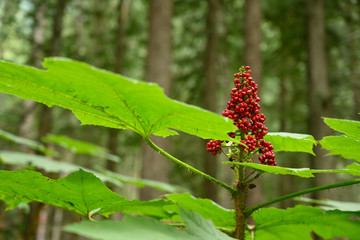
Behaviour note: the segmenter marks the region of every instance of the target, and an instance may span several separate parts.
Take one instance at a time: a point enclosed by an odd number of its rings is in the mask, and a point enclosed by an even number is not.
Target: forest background
[[[43,59],[49,56],[60,56],[74,59],[136,79],[158,83],[169,97],[202,107],[221,114],[227,103],[234,75],[241,65],[251,65],[254,79],[260,86],[262,110],[267,117],[266,124],[270,131],[302,133],[312,134],[317,140],[334,133],[323,123],[322,117],[360,120],[360,58],[360,0],[340,0],[324,1],[318,0],[268,1],[252,0],[243,1],[225,0],[203,0],[199,1],[181,0],[112,0],[106,1],[84,0],[0,0],[0,59],[40,67]],[[68,111],[54,106],[50,109],[45,106],[0,93],[0,129],[30,139],[39,140],[51,133],[89,142],[109,149],[111,153],[119,156],[121,160],[119,164],[103,159],[80,155],[75,156],[63,149],[64,160],[91,168],[102,167],[129,176],[157,180],[183,186],[195,196],[211,198],[223,206],[231,208],[230,197],[214,185],[168,162],[143,144],[141,137],[130,131],[111,130],[94,126],[80,126],[79,121]],[[167,139],[156,139],[159,144],[178,158],[231,184],[232,177],[228,168],[219,166],[222,160],[206,152],[205,141],[185,134]],[[248,200],[255,204],[272,197],[309,187],[305,181],[289,176],[267,176],[259,179],[255,193]],[[308,154],[282,153],[277,154],[278,165],[287,167],[340,168],[349,164],[346,160],[331,156],[315,148],[316,158]],[[0,225],[1,238],[20,236],[26,221],[23,210],[5,212],[1,206]],[[345,188],[316,193],[310,197],[358,202],[360,198],[358,185]],[[150,188],[140,188],[132,185],[114,189],[128,198],[146,200],[155,198],[164,193]],[[315,178],[311,185],[315,186],[333,183],[339,180],[347,180],[346,176],[329,174]],[[53,224],[55,214],[46,208],[47,224]],[[1,150],[10,150],[16,147],[1,139]],[[52,234],[52,239],[76,238],[69,234]],[[293,206],[296,202],[284,200],[279,207]],[[60,221],[69,221],[65,216]],[[0,165],[2,169],[10,166]]]

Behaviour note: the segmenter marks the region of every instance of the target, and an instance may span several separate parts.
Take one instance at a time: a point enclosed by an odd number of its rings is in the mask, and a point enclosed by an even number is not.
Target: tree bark
[[[204,92],[203,91],[204,99],[204,108],[214,112],[218,112],[217,106],[218,102],[217,95],[217,79],[218,71],[217,67],[219,34],[218,33],[218,22],[219,0],[208,0],[207,21],[207,41],[205,51],[205,67]],[[206,173],[216,178],[218,174],[218,167],[217,158],[208,153],[209,152],[204,151],[204,169]],[[219,187],[216,185],[205,179],[204,180],[204,197],[211,199],[218,202],[218,197]],[[207,141],[204,141],[204,147]]]
[[[38,1],[33,2],[35,7],[34,8],[34,26],[32,34],[32,51],[29,59],[29,63],[37,67],[41,67],[41,63],[44,55],[44,46],[45,38],[46,18],[45,14],[46,8],[46,1]],[[20,126],[20,136],[27,138],[34,139],[36,134],[34,130],[35,128],[35,113],[36,102],[30,101],[24,101],[24,111],[22,124]],[[23,234],[24,240],[32,240],[36,239],[39,222],[39,217],[41,208],[43,207],[43,203],[30,203],[30,211],[26,218],[27,224]]]
[[[261,0],[246,0],[244,8],[244,38],[245,42],[244,57],[244,64],[250,66],[252,71],[252,76],[254,80],[259,86],[258,92],[261,98],[262,72],[262,59],[260,47],[261,39],[261,20],[262,16],[261,11]],[[261,179],[257,179],[256,184],[256,188],[250,190],[248,196],[246,200],[247,203],[256,204],[262,202],[264,198],[262,188]]]
[[[171,54],[172,36],[171,31],[172,29],[171,22],[173,10],[173,1],[169,0],[165,1],[161,0],[151,0],[149,8],[149,19],[150,23],[149,27],[148,48],[148,52],[146,66],[146,80],[150,82],[156,82],[163,88],[165,93],[169,96],[171,85]],[[142,146],[142,177],[144,178],[168,182],[169,180],[169,163],[167,159],[156,152],[152,149],[144,142]],[[143,188],[140,192],[140,197],[143,201],[157,197],[162,193],[156,190],[148,188]],[[169,146],[168,140],[158,137],[154,137],[153,140],[157,145],[164,149]]]
[[[61,49],[62,38],[63,20],[65,9],[68,2],[67,0],[57,0],[56,5],[55,13],[53,17],[52,33],[48,50],[47,55],[50,56],[59,56]],[[40,240],[45,239],[48,230],[47,226],[48,222],[48,216],[51,209],[50,207],[44,209],[44,204],[40,203],[33,203],[39,206],[34,206],[34,208],[30,211],[34,210],[34,217],[31,221],[39,221],[39,217],[43,218],[41,225],[38,225],[36,231],[37,232],[36,239]],[[52,126],[52,116],[51,109],[45,105],[40,105],[40,112],[38,130],[38,139],[39,141],[44,137],[51,132]],[[57,174],[53,174],[49,177],[54,178],[58,175]]]
[[[353,91],[354,108],[353,117],[354,120],[360,121],[360,72],[358,51],[359,49],[359,42],[356,36],[358,29],[358,19],[360,15],[360,0],[357,0],[354,4],[349,0],[344,1],[347,14],[345,19],[350,30],[350,35],[353,36],[349,43],[350,55],[349,60],[349,66],[351,73],[350,78]]]
[[[131,2],[128,0],[120,0],[118,6],[117,13],[118,11],[117,27],[115,45],[114,68],[114,73],[121,73],[122,71],[124,59],[125,49],[125,32],[128,18],[128,14],[129,8]],[[108,149],[112,154],[117,155],[118,153],[117,147],[118,145],[118,129],[109,129],[108,144]],[[108,170],[112,171],[116,171],[116,163],[112,161],[107,160],[106,166]]]
[[[308,37],[307,41],[308,45],[308,61],[307,65],[308,79],[309,105],[309,117],[308,121],[309,127],[309,132],[317,141],[331,132],[323,122],[322,117],[329,117],[331,112],[331,100],[327,72],[327,68],[325,44],[324,5],[323,7],[324,1],[320,0],[307,0],[308,24],[307,29],[308,33]],[[333,162],[331,157],[326,157],[324,156],[326,152],[318,145],[314,150],[316,157],[312,157],[310,166],[311,168],[320,169],[332,168]],[[329,174],[327,175],[323,175],[319,174],[314,180],[314,185],[317,186],[329,184],[333,183],[335,178]],[[328,197],[328,191],[314,192],[312,197],[317,199]]]
[[[262,62],[260,45],[261,41],[261,21],[262,17],[261,10],[261,0],[245,0],[244,28],[244,38],[245,42],[244,57],[244,64],[249,65],[253,71],[252,76],[254,80],[259,86],[258,92],[261,94],[262,76]]]

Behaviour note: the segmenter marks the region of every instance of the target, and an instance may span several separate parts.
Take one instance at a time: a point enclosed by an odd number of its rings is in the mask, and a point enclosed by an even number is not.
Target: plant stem
[[[155,150],[170,160],[181,166],[185,167],[186,168],[190,171],[201,176],[218,185],[224,188],[229,191],[232,195],[235,193],[235,189],[219,180],[185,163],[169,154],[159,147],[154,143],[153,143],[149,137],[144,137],[145,141]]]
[[[234,237],[238,239],[243,240],[245,239],[245,233],[247,216],[245,214],[245,205],[247,190],[247,185],[245,184],[241,181],[239,181],[236,186],[236,192],[233,196],[235,205],[235,212],[236,226],[235,230]]]
[[[267,201],[251,207],[246,209],[245,210],[245,216],[248,217],[256,210],[281,201],[291,198],[309,193],[328,189],[346,186],[360,183],[360,179],[357,179],[353,180],[339,183],[322,186],[313,188],[311,188],[300,191],[286,195]]]

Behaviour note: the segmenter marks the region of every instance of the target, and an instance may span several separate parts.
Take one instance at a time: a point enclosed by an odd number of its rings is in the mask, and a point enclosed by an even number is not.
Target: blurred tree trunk
[[[56,0],[56,6],[55,13],[52,18],[52,32],[49,47],[47,53],[48,56],[59,56],[60,54],[62,41],[63,19],[66,6],[68,2],[67,0]],[[32,221],[34,222],[39,221],[40,217],[42,220],[41,225],[38,225],[37,232],[36,240],[48,239],[46,235],[48,230],[48,227],[47,229],[49,210],[54,208],[48,207],[44,208],[44,205],[39,203],[34,203],[38,205],[34,207],[34,212],[38,215],[37,219],[33,218]],[[51,109],[45,105],[40,105],[40,111],[38,133],[38,140],[40,140],[44,137],[51,132],[52,126],[52,116]],[[49,176],[54,179],[58,174],[53,174]]]
[[[29,64],[36,67],[41,67],[41,64],[44,57],[45,27],[46,29],[46,18],[45,14],[46,8],[46,1],[42,1],[36,0],[38,1],[34,1],[34,25],[32,33],[32,40],[31,38],[32,45],[32,49],[29,60]],[[34,101],[26,100],[23,103],[23,120],[19,128],[19,135],[26,138],[35,139],[35,108],[36,104]]]
[[[359,48],[359,43],[357,35],[358,29],[358,20],[360,16],[360,0],[358,0],[353,3],[349,0],[344,1],[345,7],[346,15],[345,19],[350,30],[350,34],[351,38],[349,42],[350,56],[349,62],[349,66],[351,73],[350,78],[353,91],[354,106],[353,119],[360,121],[360,68],[359,63],[360,63],[358,54]]]
[[[29,63],[34,66],[41,67],[41,63],[44,56],[44,46],[45,38],[46,18],[45,14],[46,10],[46,1],[37,0],[33,2],[34,6],[34,25],[32,35],[32,51],[30,55]],[[35,109],[36,103],[32,101],[24,101],[23,115],[24,117],[21,125],[20,126],[20,136],[33,139],[35,138]],[[31,240],[36,239],[38,226],[39,222],[40,210],[44,205],[40,203],[30,203],[30,211],[26,218],[26,227],[24,230],[24,240]]]
[[[146,80],[150,82],[157,82],[164,90],[167,95],[169,95],[171,86],[171,59],[172,33],[172,25],[171,23],[173,11],[173,1],[169,0],[165,1],[161,0],[149,0],[149,25],[148,48],[148,52],[146,66]],[[148,179],[156,180],[166,182],[169,180],[169,160],[162,156],[152,149],[143,141],[142,150],[142,177]],[[148,188],[143,188],[140,192],[140,197],[142,200],[146,200],[158,197],[161,193],[156,190]],[[168,149],[169,144],[168,140],[160,137],[153,137],[152,140],[160,147],[164,149]]]
[[[89,55],[91,59],[91,63],[96,66],[98,67],[105,68],[103,54],[104,48],[105,46],[104,41],[106,33],[106,25],[105,16],[107,9],[108,11],[108,6],[109,2],[107,1],[92,1],[93,6],[92,12],[93,12],[91,29],[91,33],[90,33],[92,40],[92,45],[90,50],[89,48]]]
[[[75,40],[74,44],[76,45],[76,49],[73,53],[73,58],[77,60],[82,61],[84,56],[85,47],[84,46],[84,6],[84,1],[82,0],[77,0],[77,2],[76,7],[77,11],[75,19],[75,26],[74,24],[75,32]]]
[[[262,80],[262,60],[260,47],[261,39],[261,21],[262,17],[261,10],[261,0],[245,0],[244,25],[244,38],[245,42],[244,57],[244,64],[250,66],[252,70],[252,76],[255,82],[259,85],[259,89],[261,90]]]
[[[327,68],[325,44],[324,1],[322,0],[307,0],[308,24],[307,28],[308,34],[307,45],[308,43],[308,60],[307,64],[308,80],[309,104],[309,117],[308,121],[309,127],[309,132],[317,140],[319,140],[330,133],[330,129],[323,123],[322,117],[329,117],[331,109],[331,100],[327,72]],[[322,169],[333,168],[333,157],[325,157],[326,152],[318,145],[314,150],[316,157],[311,157],[311,168]],[[329,184],[333,183],[335,179],[334,175],[326,174],[318,174],[314,180],[314,185],[317,186]],[[329,191],[320,191],[312,194],[312,198],[327,198]]]
[[[260,0],[245,0],[244,31],[245,48],[244,53],[244,61],[245,65],[250,65],[252,72],[252,76],[254,80],[259,86],[259,91],[261,90],[262,80],[262,59],[260,47],[261,39],[261,27],[260,25],[262,16],[261,11],[261,4]],[[263,195],[262,185],[261,183],[262,179],[260,177],[256,182],[256,188],[249,191],[247,199],[247,203],[253,205],[262,202],[264,198]],[[261,96],[261,92],[259,92],[260,98]]]
[[[205,51],[205,68],[204,93],[204,108],[214,112],[218,111],[217,107],[218,103],[217,92],[217,81],[218,71],[217,67],[218,51],[218,43],[219,39],[218,28],[218,22],[219,0],[208,0],[207,21],[207,41]],[[206,173],[216,178],[218,174],[218,169],[217,158],[208,153],[209,152],[204,151],[204,168]],[[219,187],[207,180],[204,180],[204,197],[209,198],[215,201],[218,201],[218,197]],[[207,141],[204,141],[204,148],[205,148]]]
[[[117,22],[117,28],[115,40],[115,47],[114,70],[115,73],[121,73],[122,71],[124,59],[125,51],[125,32],[128,19],[130,3],[132,3],[128,0],[119,0],[117,11],[118,15]],[[108,142],[108,148],[111,153],[118,156],[118,135],[119,129],[109,129]],[[111,171],[116,172],[116,163],[113,161],[107,160],[106,164],[106,168]]]

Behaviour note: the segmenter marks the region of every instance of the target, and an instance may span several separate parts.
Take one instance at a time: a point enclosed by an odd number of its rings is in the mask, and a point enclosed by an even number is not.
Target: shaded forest
[[[44,58],[54,56],[70,58],[132,78],[159,84],[167,95],[174,99],[201,107],[220,114],[226,108],[233,77],[241,65],[251,65],[254,80],[260,86],[259,93],[269,132],[289,132],[310,134],[317,140],[334,133],[323,121],[322,117],[360,120],[360,0],[313,0],[276,1],[247,0],[241,1],[219,0],[185,1],[173,0],[111,0],[107,1],[83,0],[0,0],[0,59],[20,64],[25,64],[40,68]],[[231,208],[231,200],[225,190],[193,174],[190,180],[188,171],[173,164],[145,144],[140,136],[128,130],[109,129],[96,126],[80,126],[80,121],[68,111],[55,106],[50,108],[44,105],[0,93],[0,129],[21,137],[45,142],[46,147],[59,151],[61,161],[78,164],[90,169],[109,170],[135,179],[139,178],[164,182],[176,186],[180,185],[197,197],[208,197],[223,206]],[[7,213],[0,202],[0,239],[56,239],[79,239],[79,237],[60,231],[60,226],[77,220],[75,215],[35,202]],[[183,134],[167,138],[155,137],[153,141],[185,162],[231,185],[233,180],[230,170],[220,165],[226,158],[209,154],[206,150],[206,141],[190,135]],[[318,176],[310,183],[292,176],[265,176],[258,179],[256,188],[248,200],[252,203],[259,203],[269,198],[307,187],[313,187],[348,180],[348,176],[331,174]],[[342,168],[351,162],[332,155],[331,157],[319,145],[313,149],[316,155],[284,152],[277,154],[277,165],[288,167],[308,167],[316,169]],[[90,156],[62,147],[50,138],[63,135],[107,149],[107,153],[120,159],[118,164],[105,156]],[[159,197],[167,191],[130,184],[119,186],[109,184],[110,188],[130,199],[150,200]],[[359,186],[313,193],[310,197],[317,199],[327,199],[360,202]],[[35,153],[33,149],[17,146],[0,138],[1,150],[18,150]],[[288,200],[277,205],[282,208],[293,206],[297,202]],[[64,177],[66,173],[45,173],[52,178]],[[1,169],[17,169],[13,166],[0,164]],[[114,219],[122,217],[115,214]]]

